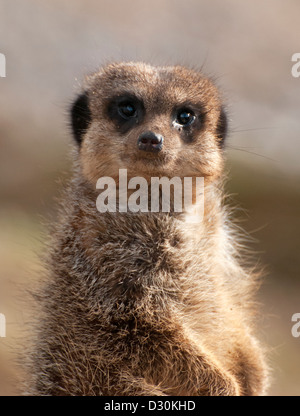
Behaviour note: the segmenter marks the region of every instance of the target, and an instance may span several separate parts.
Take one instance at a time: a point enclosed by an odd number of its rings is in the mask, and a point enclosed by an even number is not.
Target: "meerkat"
[[[42,305],[36,343],[32,356],[32,379],[27,389],[29,395],[136,395],[217,396],[262,395],[266,393],[268,374],[264,351],[254,334],[252,291],[256,286],[256,277],[249,267],[243,266],[236,235],[223,202],[224,150],[227,127],[226,115],[218,89],[211,80],[197,71],[180,66],[155,67],[142,63],[117,63],[105,66],[87,79],[82,92],[75,101],[71,110],[72,129],[76,144],[74,174],[62,200],[60,218],[53,233],[47,269],[47,281],[38,297]],[[152,177],[204,177],[204,213],[201,221],[190,224],[184,212],[100,212],[96,208],[98,178],[110,176],[118,183],[119,169],[127,169],[128,178],[143,177],[149,182]]]

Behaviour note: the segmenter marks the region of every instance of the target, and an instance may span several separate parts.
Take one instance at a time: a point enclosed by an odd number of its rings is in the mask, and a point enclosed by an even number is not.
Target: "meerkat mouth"
[[[135,154],[130,156],[130,162],[139,166],[151,167],[152,166],[163,166],[167,167],[173,160],[174,162],[174,157],[170,154],[167,152],[166,152],[158,154],[156,153]]]

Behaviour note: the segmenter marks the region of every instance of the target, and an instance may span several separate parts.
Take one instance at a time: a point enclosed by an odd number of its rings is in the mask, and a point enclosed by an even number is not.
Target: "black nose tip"
[[[163,137],[160,135],[149,131],[141,134],[137,142],[139,150],[141,150],[149,152],[158,152],[162,149],[163,145]]]

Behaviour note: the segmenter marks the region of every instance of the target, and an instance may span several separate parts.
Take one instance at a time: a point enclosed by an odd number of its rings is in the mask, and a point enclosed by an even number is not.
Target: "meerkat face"
[[[212,82],[199,73],[184,67],[154,67],[141,63],[122,63],[106,66],[88,79],[85,92],[77,98],[72,108],[72,123],[74,136],[79,145],[80,157],[83,174],[93,185],[100,177],[109,176],[117,179],[119,169],[127,169],[128,177],[141,176],[147,179],[154,176],[181,177],[202,177],[210,181],[221,175],[223,164],[223,149],[227,123],[225,114],[221,104],[218,91]]]

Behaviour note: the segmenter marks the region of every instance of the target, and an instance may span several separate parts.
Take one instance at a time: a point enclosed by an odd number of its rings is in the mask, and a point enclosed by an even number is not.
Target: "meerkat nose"
[[[160,135],[150,131],[149,131],[147,132],[142,133],[138,139],[137,143],[139,150],[150,152],[160,152],[163,146],[163,136]]]

